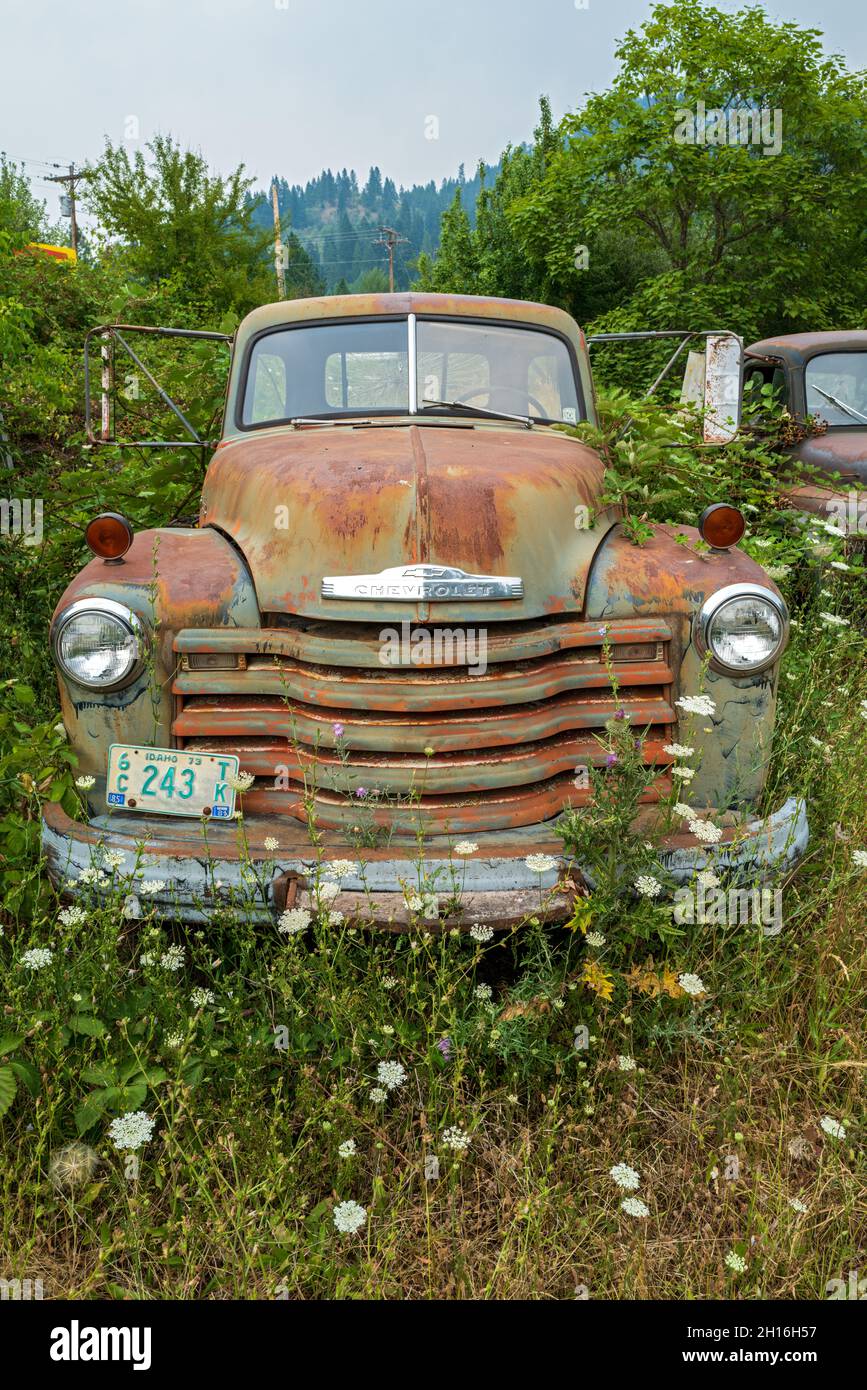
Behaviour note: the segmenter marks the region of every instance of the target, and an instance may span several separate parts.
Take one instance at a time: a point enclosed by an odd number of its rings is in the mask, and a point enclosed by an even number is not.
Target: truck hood
[[[401,620],[491,622],[581,611],[589,569],[598,545],[620,516],[615,508],[601,510],[592,529],[585,529],[581,508],[596,511],[605,471],[599,456],[574,438],[548,428],[427,424],[280,428],[232,437],[222,443],[211,461],[202,495],[201,524],[219,529],[235,542],[249,565],[262,613],[284,613],[353,621]],[[422,565],[462,570],[470,574],[514,578],[522,582],[522,597],[436,600],[322,597],[324,578],[379,575],[385,570]]]
[[[823,435],[810,436],[791,451],[802,462],[830,474],[839,473],[845,482],[855,482],[867,486],[867,428],[831,428]]]

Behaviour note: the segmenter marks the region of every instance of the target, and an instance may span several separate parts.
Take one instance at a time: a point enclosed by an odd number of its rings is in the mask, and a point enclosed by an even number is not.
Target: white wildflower
[[[355,1155],[357,1151],[357,1146],[354,1138],[349,1138],[341,1143],[338,1147],[338,1153],[341,1158],[347,1159]]]
[[[407,1071],[401,1063],[393,1061],[383,1061],[378,1064],[377,1071],[377,1081],[389,1091],[395,1090],[403,1086],[407,1078]]]
[[[243,793],[249,790],[255,780],[254,774],[244,771],[240,771],[230,776],[227,780],[230,787],[238,792]]]
[[[789,1206],[796,1212],[800,1214],[806,1214],[808,1210],[808,1206],[799,1197],[795,1196],[790,1198],[789,1199]]]
[[[704,984],[700,977],[693,973],[683,973],[678,978],[678,982],[685,993],[691,996],[699,996],[706,992]]]
[[[637,892],[642,896],[650,898],[656,898],[662,891],[662,885],[656,878],[651,875],[640,875],[635,881],[634,886]]]
[[[274,837],[269,836],[265,838],[263,843],[266,851],[271,852],[276,851],[279,846],[278,840]]]
[[[339,894],[341,890],[339,883],[327,881],[319,883],[318,890],[318,895],[321,901],[327,904],[335,899]]]
[[[595,948],[600,948],[605,945],[606,940],[605,936],[601,933],[597,931],[589,931],[584,938],[587,944]]]
[[[387,1091],[381,1087],[373,1087],[369,1093],[369,1099],[375,1103],[381,1103],[385,1101],[387,1097]]]
[[[381,982],[383,988],[387,990],[394,989],[398,984],[398,980],[395,976],[387,975],[389,976],[384,976]]]
[[[851,568],[846,562],[835,560],[830,562],[830,567],[841,572],[849,572]]]
[[[623,1072],[630,1072],[637,1070],[637,1064],[634,1058],[628,1055],[619,1055],[617,1059],[618,1065],[618,1069]]]
[[[478,844],[475,842],[461,840],[454,845],[454,853],[459,856],[463,857],[470,856],[478,850]]]
[[[171,972],[177,972],[183,968],[185,956],[185,948],[181,945],[172,945],[161,955],[159,963],[162,968]]]
[[[90,790],[95,784],[96,778],[91,775],[81,775],[75,779],[75,785],[83,790]]]
[[[675,777],[686,782],[691,781],[695,775],[695,769],[688,767],[681,766],[671,769],[671,776]]]
[[[195,1009],[199,1009],[211,1004],[215,1003],[215,994],[210,990],[205,988],[197,987],[192,992],[190,996],[190,1002]]]
[[[687,713],[705,716],[712,716],[717,708],[713,698],[703,694],[691,696],[684,696],[678,699],[675,703]]]
[[[708,820],[692,820],[689,825],[690,832],[701,842],[707,844],[718,844],[723,837],[723,830]]]
[[[292,935],[302,932],[308,927],[311,919],[311,914],[308,910],[296,907],[285,910],[281,915],[278,922],[278,931],[283,934]]]
[[[623,1198],[619,1208],[626,1214],[638,1218],[646,1218],[649,1214],[649,1208],[640,1198],[632,1197]]]
[[[747,1263],[744,1257],[731,1250],[725,1257],[725,1265],[734,1272],[740,1274],[744,1273],[747,1268]]]
[[[867,851],[859,849],[853,851],[852,855],[854,866],[858,868],[867,868]]]
[[[354,1234],[367,1222],[367,1212],[365,1208],[355,1201],[343,1201],[334,1208],[333,1219],[336,1229],[343,1234]]]
[[[663,751],[674,757],[684,758],[691,757],[695,751],[692,747],[676,743],[663,745]]]
[[[557,860],[549,855],[541,854],[533,854],[526,857],[525,862],[527,868],[532,872],[541,874],[557,868]]]
[[[151,1140],[155,1126],[155,1120],[144,1111],[128,1112],[112,1121],[109,1127],[109,1136],[118,1150],[136,1150]]]
[[[166,885],[165,881],[154,879],[155,880],[143,881],[139,886],[138,892],[144,896],[155,896],[161,893],[166,889]]]
[[[706,888],[712,888],[717,887],[721,884],[719,879],[712,869],[701,870],[697,875],[697,882]]]
[[[79,882],[91,885],[97,885],[106,882],[106,875],[103,870],[98,867],[92,865],[80,871]]]
[[[169,1049],[174,1050],[179,1049],[183,1044],[185,1040],[184,1034],[177,1032],[166,1034],[164,1040],[164,1046]]]
[[[47,948],[32,948],[22,953],[20,963],[24,968],[35,971],[41,970],[51,964],[53,957],[53,952]]]
[[[87,915],[84,909],[78,906],[68,906],[59,912],[58,919],[63,926],[79,926],[84,924],[87,918]]]
[[[493,928],[485,924],[474,923],[470,929],[470,937],[482,945],[493,938],[494,934]]]
[[[610,1176],[618,1187],[625,1191],[631,1192],[637,1190],[640,1184],[640,1173],[632,1167],[624,1163],[619,1163],[610,1169]]]
[[[103,850],[103,863],[108,870],[117,870],[124,866],[126,857],[123,851],[117,850]]]
[[[474,997],[480,1002],[488,1002],[492,997],[492,989],[490,985],[486,983],[481,983],[474,989]]]
[[[462,1153],[466,1151],[471,1142],[471,1135],[459,1126],[450,1126],[443,1132],[442,1139],[443,1145],[455,1152]]]
[[[344,859],[337,859],[325,862],[321,868],[322,877],[331,878],[339,881],[343,879],[359,875],[361,871],[358,863]]]
[[[828,612],[822,611],[819,615],[825,624],[829,626],[850,626],[850,620],[844,617]]]

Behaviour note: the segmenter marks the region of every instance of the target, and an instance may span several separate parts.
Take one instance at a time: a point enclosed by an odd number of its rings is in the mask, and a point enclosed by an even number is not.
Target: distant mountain
[[[478,175],[468,180],[461,165],[456,178],[403,188],[372,166],[362,187],[355,170],[334,173],[330,168],[303,186],[276,177],[280,215],[306,249],[329,293],[350,289],[374,289],[387,286],[388,260],[384,246],[377,244],[382,226],[392,227],[403,239],[395,251],[395,288],[406,289],[415,277],[414,264],[421,252],[435,253],[439,243],[441,216],[460,187],[463,204],[474,223],[476,201],[481,185]],[[255,198],[254,222],[265,228],[274,225],[269,188]],[[486,178],[491,183],[499,166],[491,166]]]

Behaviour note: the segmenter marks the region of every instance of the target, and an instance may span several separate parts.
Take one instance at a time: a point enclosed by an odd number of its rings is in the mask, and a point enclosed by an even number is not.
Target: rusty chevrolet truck
[[[62,594],[50,628],[65,726],[89,786],[86,817],[74,821],[56,804],[45,809],[44,845],[53,879],[74,895],[109,852],[118,873],[139,873],[157,910],[200,921],[254,870],[267,876],[260,917],[310,903],[310,879],[321,860],[353,861],[336,907],[398,928],[416,921],[408,890],[438,884],[458,838],[477,846],[461,864],[462,899],[454,920],[506,925],[539,908],[541,887],[550,919],[569,914],[569,894],[557,887],[564,846],[554,829],[565,808],[580,808],[592,794],[575,771],[604,764],[603,727],[619,709],[643,739],[643,756],[655,773],[642,814],[649,824],[667,791],[683,698],[705,689],[715,708],[692,732],[702,751],[690,798],[726,827],[714,854],[756,870],[798,856],[808,837],[803,805],[793,800],[758,818],[772,740],[779,669],[789,630],[785,603],[773,582],[737,544],[744,526],[737,510],[714,498],[699,527],[709,549],[680,544],[660,525],[645,545],[632,544],[618,507],[604,504],[602,457],[562,426],[597,420],[587,343],[572,318],[554,307],[506,300],[409,292],[285,301],[250,312],[235,333],[222,432],[206,471],[197,525],[139,532],[118,514],[95,516],[86,533],[94,557]],[[706,849],[690,833],[675,833],[660,846],[668,870],[681,880],[706,863]],[[525,860],[541,852],[557,863],[541,876]]]

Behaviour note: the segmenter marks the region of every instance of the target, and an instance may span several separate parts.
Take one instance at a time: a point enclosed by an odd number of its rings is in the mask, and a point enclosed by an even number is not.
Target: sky
[[[541,92],[550,96],[556,118],[579,104],[585,92],[605,89],[616,72],[614,50],[621,35],[650,16],[650,0],[65,0],[0,0],[0,149],[26,163],[36,194],[47,199],[49,215],[57,215],[58,190],[43,183],[50,162],[97,160],[106,138],[135,150],[159,131],[201,151],[212,167],[224,172],[243,162],[263,187],[274,173],[301,184],[324,168],[354,168],[365,178],[371,163],[404,185],[454,175],[462,161],[471,173],[481,157],[493,163],[507,144],[531,138]],[[823,30],[828,51],[842,53],[851,69],[867,67],[867,7],[862,0],[789,0],[782,8],[766,2],[768,16]],[[733,12],[742,0],[717,0],[717,8]]]

